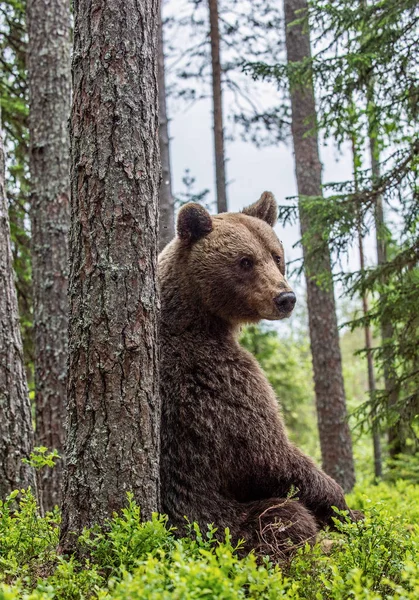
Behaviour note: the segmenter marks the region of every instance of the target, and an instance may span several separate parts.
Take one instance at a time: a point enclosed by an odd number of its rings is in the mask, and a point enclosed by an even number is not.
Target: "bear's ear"
[[[205,235],[211,232],[213,228],[211,216],[204,207],[196,203],[191,202],[182,207],[179,212],[177,222],[177,232],[180,239],[186,243],[193,243]]]
[[[268,223],[272,227],[274,226],[278,218],[278,207],[275,199],[272,193],[266,191],[262,193],[262,194],[259,200],[248,207],[244,208],[242,211],[243,214],[261,219]]]

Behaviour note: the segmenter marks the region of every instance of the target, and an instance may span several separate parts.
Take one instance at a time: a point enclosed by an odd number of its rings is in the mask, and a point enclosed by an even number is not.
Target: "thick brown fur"
[[[270,552],[272,548],[288,549],[314,540],[319,526],[331,524],[332,506],[347,510],[342,488],[288,440],[275,395],[255,358],[238,344],[240,324],[267,319],[279,319],[289,315],[280,311],[274,300],[281,292],[291,292],[285,273],[283,248],[271,226],[276,221],[277,207],[272,195],[265,191],[259,201],[239,214],[226,213],[211,217],[201,206],[190,204],[181,209],[178,219],[178,237],[165,248],[159,258],[162,309],[161,326],[161,395],[162,399],[161,464],[162,509],[181,534],[185,532],[186,518],[204,528],[212,522],[221,534],[228,526],[234,539],[245,538],[248,550],[254,548]],[[286,498],[294,487],[298,501]]]

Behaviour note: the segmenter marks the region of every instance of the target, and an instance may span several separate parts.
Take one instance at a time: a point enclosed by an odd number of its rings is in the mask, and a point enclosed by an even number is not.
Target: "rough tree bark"
[[[120,0],[75,0],[74,7],[73,103],[71,118],[71,210],[69,299],[70,303],[69,346],[67,468],[64,491],[61,548],[65,551],[74,548],[76,538],[72,534],[105,519],[125,505],[127,492],[132,491],[145,519],[159,506],[158,456],[160,408],[158,390],[157,326],[158,322],[157,262],[158,202],[160,179],[157,72],[159,0],[127,0],[122,10]]]
[[[218,11],[218,0],[208,0],[209,9],[212,73],[213,118],[214,142],[215,161],[217,200],[217,209],[218,213],[227,212],[227,197],[226,184],[225,161],[224,136],[222,98],[221,75],[220,50],[219,18]]]
[[[68,271],[69,188],[69,141],[67,127],[70,107],[71,89],[70,50],[70,7],[67,0],[27,0],[28,51],[27,58],[30,113],[29,120],[30,142],[32,253],[34,306],[36,425],[35,438],[36,445],[58,450],[62,456],[64,450],[68,311],[67,293]],[[43,510],[50,510],[61,501],[62,459],[53,470],[47,468],[42,470],[38,478],[39,497]]]
[[[316,273],[320,272],[331,274],[331,264],[329,251],[326,246],[322,255],[312,255],[304,245],[303,250],[305,263],[310,335],[320,442],[324,470],[348,491],[353,487],[355,480],[351,437],[347,419],[346,404],[333,287],[331,279],[328,289],[319,286],[315,280]],[[305,196],[318,196],[322,195],[321,180],[321,165],[319,156],[317,134],[310,133],[316,122],[316,114],[313,82],[308,87],[296,86],[291,89],[292,126],[298,193]],[[300,25],[289,27],[307,8],[307,0],[284,0],[287,56],[289,63],[300,61],[311,55],[309,32]],[[300,217],[301,231],[303,235],[308,229],[308,216],[300,204]]]
[[[161,251],[175,236],[174,201],[172,193],[171,180],[170,145],[166,99],[163,28],[161,12],[162,8],[160,5],[159,37],[158,38],[158,76],[159,98],[159,133],[160,151],[162,170],[162,177],[159,200],[159,247]]]
[[[31,412],[24,366],[22,345],[19,322],[17,298],[14,280],[13,262],[12,258],[8,209],[5,192],[5,159],[3,146],[2,133],[0,128],[0,500],[15,489],[31,486],[35,490],[35,476],[32,468],[22,463],[22,458],[28,459],[33,446],[33,431],[31,419]]]

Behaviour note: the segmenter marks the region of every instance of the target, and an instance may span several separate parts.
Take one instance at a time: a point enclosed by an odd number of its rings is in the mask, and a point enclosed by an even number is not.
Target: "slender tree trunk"
[[[123,11],[119,0],[76,0],[74,4],[75,21],[73,71],[74,93],[71,120],[71,211],[69,299],[70,303],[69,344],[67,469],[64,492],[61,548],[65,551],[74,548],[75,538],[73,534],[104,520],[126,504],[126,495],[130,490],[141,507],[143,518],[149,518],[159,505],[158,453],[160,408],[158,390],[158,355],[157,346],[158,294],[157,289],[158,203],[160,179],[157,73],[159,0],[125,1]]]
[[[382,478],[382,459],[380,433],[378,425],[376,421],[376,411],[372,407],[371,414],[371,423],[373,443],[374,469],[375,478]],[[374,402],[374,395],[376,390],[374,368],[372,350],[372,339],[370,326],[366,324],[364,327],[365,346],[367,354],[368,384],[371,401]],[[359,229],[358,241],[359,247],[360,267],[362,272],[365,270],[365,263],[363,241],[361,229]],[[362,304],[364,318],[368,313],[369,309],[367,296],[365,292],[362,295]]]
[[[381,323],[381,333],[382,343],[385,348],[384,359],[384,382],[388,400],[388,408],[393,411],[397,411],[398,394],[393,371],[393,352],[390,344],[394,334],[393,324],[388,319],[382,318]],[[366,94],[368,106],[368,133],[372,178],[373,182],[378,181],[381,175],[380,170],[380,162],[376,123],[373,116],[373,111],[375,103],[374,96],[374,78],[370,77],[366,85]],[[387,262],[387,244],[383,200],[380,194],[376,199],[375,210],[375,218],[377,261],[377,265],[381,266]],[[393,458],[405,450],[402,422],[400,421],[388,429],[389,455]],[[361,7],[365,8],[367,4],[365,0],[361,0]]]
[[[324,470],[347,490],[352,488],[355,480],[351,436],[347,421],[346,402],[343,380],[340,348],[331,271],[330,253],[326,246],[322,255],[313,255],[303,246],[308,303],[310,335],[313,364],[319,433],[323,465]],[[309,133],[317,123],[313,83],[307,87],[297,86],[291,89],[292,126],[298,193],[305,196],[318,196],[322,195],[321,180],[321,165],[319,157],[317,134]],[[289,63],[301,61],[311,55],[309,33],[300,26],[290,26],[296,19],[301,17],[301,11],[307,11],[307,0],[284,0],[287,54]],[[308,216],[300,203],[300,219],[302,236],[309,228]],[[330,275],[328,289],[316,283],[315,277],[320,271]]]
[[[30,105],[29,129],[30,139],[32,253],[34,304],[36,419],[35,444],[58,450],[62,455],[64,449],[68,311],[67,293],[68,271],[68,255],[67,240],[69,225],[69,141],[67,127],[71,97],[70,60],[70,8],[68,0],[27,0],[28,50],[27,58]],[[62,460],[52,469],[43,469],[38,479],[40,500],[44,510],[49,510],[61,502]]]
[[[226,184],[225,161],[224,136],[223,119],[221,78],[220,45],[218,5],[218,0],[208,0],[209,9],[212,71],[213,118],[215,162],[217,197],[217,209],[218,213],[227,212],[227,197]]]
[[[398,393],[393,372],[393,352],[391,346],[391,340],[393,339],[394,331],[392,323],[387,318],[382,318],[381,325],[381,333],[382,343],[385,348],[384,379],[385,389],[388,396],[388,408],[393,411],[397,410],[398,397]],[[384,210],[382,197],[378,195],[375,206],[375,218],[377,261],[379,267],[387,262],[387,242],[386,238]],[[390,427],[388,431],[389,447],[389,455],[393,458],[405,450],[402,422],[399,420],[396,424]],[[371,164],[371,168],[373,181],[378,181],[380,177],[379,149],[378,149],[376,133],[374,130],[374,126],[370,118],[369,129],[369,145]],[[371,81],[368,88],[368,101],[371,105],[374,101],[373,85]]]
[[[379,428],[376,419],[376,410],[372,406],[371,413],[371,422],[373,445],[374,467],[374,473],[376,478],[382,478],[382,458],[380,434]],[[364,326],[364,336],[367,360],[368,382],[369,395],[372,403],[374,402],[374,396],[376,388],[372,348],[372,338],[370,326],[366,323]],[[361,272],[365,272],[365,259],[361,219],[359,216],[358,223],[358,242],[360,266]],[[355,192],[358,192],[358,179],[356,161],[356,152],[355,141],[352,139],[352,147],[354,174]],[[364,291],[362,294],[362,308],[364,318],[368,314],[369,310],[367,293]]]
[[[14,138],[13,149],[8,157],[11,163],[19,166],[12,181],[13,195],[8,196],[10,228],[14,232],[12,244],[13,263],[16,277],[16,287],[25,369],[29,389],[34,389],[33,374],[34,359],[33,336],[33,314],[31,264],[31,249],[30,230],[26,217],[29,206],[29,195],[28,191],[29,177],[28,173],[29,151],[27,138],[28,117],[20,110],[16,110],[15,102],[8,100],[3,103],[3,121],[5,130],[9,129],[10,136]],[[26,69],[27,43],[26,20],[26,3],[22,2],[2,3],[2,7],[7,7],[7,24],[2,20],[2,32],[4,40],[1,44],[1,60],[7,60],[10,56],[13,76],[5,85],[11,85],[10,94],[26,107],[28,96]],[[8,77],[3,69],[1,77]],[[8,187],[6,182],[6,197]]]
[[[33,446],[33,431],[31,419],[31,412],[24,366],[22,345],[19,322],[17,298],[14,279],[8,210],[5,192],[5,159],[3,146],[2,133],[0,128],[0,499],[4,499],[12,490],[31,486],[36,492],[34,472],[32,468],[22,463],[22,458],[28,459]]]
[[[170,147],[170,141],[168,129],[168,122],[166,98],[165,75],[164,52],[163,26],[161,13],[162,7],[160,5],[160,15],[158,45],[158,76],[159,98],[159,131],[160,151],[162,170],[162,177],[159,200],[159,247],[161,251],[175,236],[174,201],[172,193],[171,180]]]

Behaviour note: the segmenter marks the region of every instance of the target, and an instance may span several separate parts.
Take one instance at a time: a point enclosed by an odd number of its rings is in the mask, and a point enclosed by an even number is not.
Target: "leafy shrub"
[[[388,463],[389,469],[386,475],[386,480],[389,481],[394,482],[400,479],[403,479],[412,483],[419,484],[419,458],[417,454],[414,454],[400,454],[394,458],[389,460]]]
[[[55,465],[57,460],[61,458],[57,450],[56,449],[49,451],[47,447],[43,446],[39,446],[34,448],[30,455],[30,459],[22,458],[22,462],[31,466],[36,470],[40,470],[45,467],[49,467],[53,468]]]
[[[267,556],[263,560],[251,554],[244,558],[240,557],[227,529],[223,544],[217,541],[213,526],[202,532],[196,524],[191,524],[188,537],[176,539],[164,516],[154,515],[150,522],[141,523],[139,508],[130,495],[125,509],[104,524],[84,531],[79,540],[80,553],[77,559],[57,555],[60,519],[58,513],[51,513],[42,518],[38,515],[34,498],[30,490],[15,492],[0,505],[0,600],[79,600],[90,598],[101,600],[189,600],[201,598],[218,600],[249,599],[336,600],[347,599],[368,600],[395,599],[413,600],[419,597],[419,488],[405,481],[398,481],[393,487],[385,483],[365,489],[356,489],[349,499],[351,505],[366,512],[366,520],[355,523],[336,520],[337,532],[322,532],[314,549],[306,545],[288,564],[274,565]]]
[[[414,545],[406,525],[380,513],[375,507],[366,513],[365,520],[354,523],[347,518],[343,521],[335,520],[339,533],[327,534],[322,544],[297,556],[290,566],[288,575],[303,584],[304,593],[303,598],[324,599],[364,597],[360,592],[361,588],[369,591],[365,598],[385,598],[391,590],[391,586],[401,582],[401,574],[404,568],[406,558]],[[328,548],[327,554],[323,551]]]
[[[43,577],[52,572],[54,563],[56,559],[56,549],[59,537],[60,516],[58,512],[48,513],[43,519],[39,516],[35,498],[30,488],[26,490],[17,490],[11,493],[5,501],[0,501],[0,580],[12,582],[18,578],[32,586],[38,577]],[[18,507],[15,511],[15,503],[18,502]]]
[[[253,554],[240,560],[229,543],[216,545],[210,550],[206,550],[197,545],[195,555],[188,552],[180,540],[171,554],[162,554],[158,557],[151,557],[138,567],[133,574],[128,574],[112,591],[111,598],[119,600],[148,600],[167,599],[190,600],[197,598],[219,598],[225,600],[245,598],[254,598],[272,600],[279,598],[295,598],[294,591],[298,587],[284,577],[279,568],[269,568],[265,565],[258,565]]]
[[[122,510],[120,515],[115,514],[113,518],[106,521],[103,527],[97,526],[85,530],[79,540],[81,549],[106,573],[107,577],[116,576],[123,572],[132,570],[140,561],[172,548],[175,540],[166,526],[168,517],[155,514],[152,515],[152,520],[148,522],[141,522],[140,508],[135,502],[132,494],[128,492],[128,506]]]
[[[366,489],[359,486],[355,487],[354,491],[348,496],[348,504],[364,512],[368,512],[374,507],[378,509],[381,515],[383,515],[394,518],[396,522],[405,521],[412,525],[419,525],[419,486],[401,479],[390,485],[385,482],[370,486]]]

